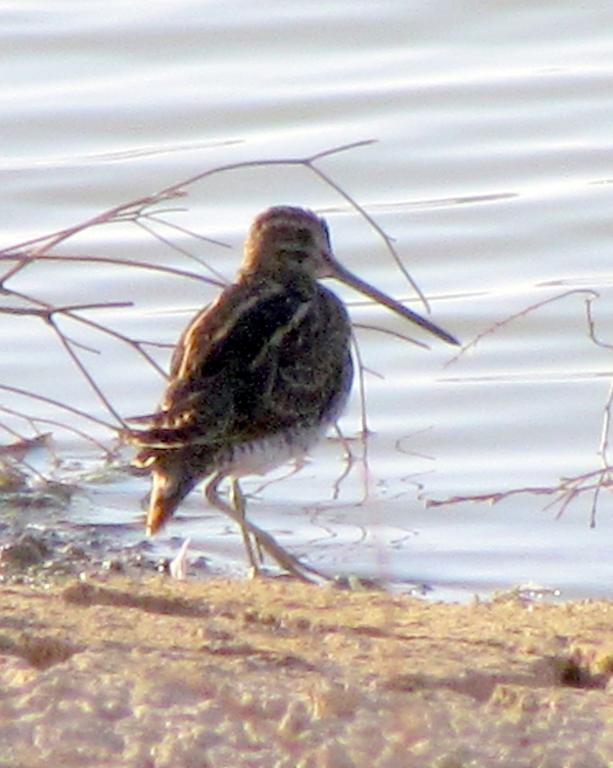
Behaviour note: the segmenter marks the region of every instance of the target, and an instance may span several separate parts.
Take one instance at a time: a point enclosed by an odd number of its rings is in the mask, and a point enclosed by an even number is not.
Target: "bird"
[[[382,304],[449,344],[459,344],[454,336],[354,275],[334,257],[327,222],[308,209],[280,204],[256,216],[247,234],[242,261],[234,281],[222,290],[215,300],[195,315],[182,333],[172,356],[166,389],[155,413],[132,419],[138,426],[128,428],[125,438],[139,450],[132,463],[151,472],[152,482],[146,525],[147,535],[153,535],[167,523],[189,492],[205,479],[204,495],[212,505],[227,513],[240,526],[252,573],[258,573],[263,549],[287,571],[307,581],[320,573],[286,551],[272,536],[247,519],[245,500],[238,480],[247,475],[262,475],[290,460],[303,458],[342,414],[352,387],[351,322],[343,301],[320,281],[332,277]],[[229,503],[222,498],[218,487],[227,478],[230,482]]]

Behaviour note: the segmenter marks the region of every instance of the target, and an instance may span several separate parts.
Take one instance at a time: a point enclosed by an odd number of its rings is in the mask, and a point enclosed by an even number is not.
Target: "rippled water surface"
[[[324,442],[301,471],[269,485],[287,471],[245,483],[251,518],[322,570],[430,585],[436,597],[454,597],[527,583],[560,589],[563,595],[613,595],[613,505],[606,487],[594,494],[603,464],[603,434],[613,366],[613,219],[613,7],[606,3],[427,3],[385,2],[283,3],[39,2],[23,0],[2,6],[0,245],[4,247],[77,224],[104,211],[217,167],[253,161],[299,160],[354,141],[378,140],[316,161],[320,169],[382,226],[431,305],[433,318],[465,344],[460,354],[436,341],[429,352],[367,327],[357,329],[365,374],[370,439],[362,441],[358,388],[341,425],[355,458],[346,477],[345,452],[336,438]],[[423,310],[380,237],[338,191],[304,164],[279,163],[223,171],[188,187],[187,195],[160,205],[173,228],[145,219],[158,236],[129,221],[93,227],[49,252],[78,259],[37,262],[4,282],[3,309],[29,307],[24,296],[59,306],[105,302],[133,303],[80,313],[126,336],[171,344],[194,311],[218,291],[210,282],[109,263],[109,259],[143,260],[217,281],[232,278],[250,218],[272,203],[310,206],[328,218],[338,258],[369,281]],[[113,422],[47,322],[29,315],[2,313],[0,383],[43,394]],[[147,480],[116,473],[88,478],[101,452],[74,434],[40,423],[41,431],[53,430],[64,476],[77,477],[83,487],[60,524],[114,525],[117,539],[132,544],[142,538],[140,503]],[[55,316],[77,353],[121,417],[149,412],[159,396],[164,380],[121,340]],[[242,542],[232,525],[193,494],[155,545],[162,551],[190,535],[194,553],[210,557],[214,568],[238,569]],[[46,404],[3,391],[3,407],[66,422],[108,442],[111,434]],[[404,323],[341,287],[356,324],[407,333]],[[562,478],[570,478],[568,505],[545,508]],[[457,499],[521,490],[491,504]],[[1,422],[25,435],[33,434],[23,421],[4,413]],[[186,235],[184,228],[224,242],[229,248]],[[145,347],[166,366],[167,348]]]

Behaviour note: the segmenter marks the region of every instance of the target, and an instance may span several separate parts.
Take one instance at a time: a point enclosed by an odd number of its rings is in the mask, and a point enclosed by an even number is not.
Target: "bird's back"
[[[173,356],[169,383],[158,412],[152,417],[151,428],[139,432],[134,441],[142,448],[135,460],[142,465],[184,465],[191,475],[204,475],[224,464],[230,464],[238,448],[281,435],[290,440],[323,429],[335,420],[343,406],[351,385],[352,369],[349,347],[350,328],[346,310],[336,295],[313,280],[295,280],[285,283],[253,277],[228,286],[216,301],[197,315],[183,333]]]

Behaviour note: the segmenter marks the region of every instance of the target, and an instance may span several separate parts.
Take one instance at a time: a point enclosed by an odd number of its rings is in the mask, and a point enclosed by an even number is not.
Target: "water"
[[[75,224],[108,209],[218,166],[249,161],[305,158],[332,147],[372,138],[378,141],[316,163],[383,226],[432,306],[433,319],[466,343],[493,329],[461,355],[435,341],[429,353],[387,335],[361,329],[360,346],[367,372],[368,463],[355,461],[347,478],[335,485],[345,467],[343,448],[332,439],[321,446],[303,471],[260,489],[260,479],[247,483],[252,519],[321,568],[431,586],[436,597],[458,597],[531,582],[561,589],[565,595],[613,595],[612,503],[606,490],[597,499],[595,529],[589,526],[593,495],[579,494],[556,521],[557,508],[542,509],[553,497],[534,492],[509,496],[493,507],[483,502],[424,507],[424,501],[556,486],[561,478],[597,471],[604,410],[613,374],[612,351],[589,337],[585,300],[597,292],[592,306],[598,338],[612,344],[613,154],[610,131],[613,108],[613,10],[606,4],[471,4],[444,2],[414,6],[403,2],[302,4],[195,3],[21,2],[1,10],[3,42],[0,244],[4,247]],[[382,242],[340,195],[303,165],[276,165],[221,172],[189,188],[189,195],[167,204],[186,209],[165,218],[232,246],[224,249],[158,225],[158,231],[230,279],[238,263],[242,239],[252,216],[273,203],[313,206],[330,222],[337,256],[365,279],[421,308]],[[60,305],[129,300],[134,306],[87,312],[87,316],[124,334],[171,344],[193,312],[216,293],[209,283],[107,264],[59,261],[29,267],[5,285],[2,307],[21,306],[17,292]],[[43,320],[2,314],[0,382],[33,390],[110,420]],[[130,347],[63,319],[65,333],[102,353],[79,352],[117,411],[124,416],[151,411],[164,382]],[[204,267],[132,224],[99,226],[57,248],[55,253],[153,262],[214,278]],[[81,478],[84,489],[63,523],[112,524],[119,540],[139,541],[145,479],[116,476],[101,483]],[[193,496],[156,544],[160,551],[187,534],[216,567],[237,569],[243,553],[233,526]],[[341,289],[357,322],[405,332],[402,322]],[[88,471],[99,452],[73,434],[55,430],[59,454]],[[358,389],[341,425],[358,459],[362,452]],[[58,420],[58,409],[3,393],[3,405]],[[25,424],[5,415],[1,421],[28,434]],[[164,366],[169,351],[147,347]]]

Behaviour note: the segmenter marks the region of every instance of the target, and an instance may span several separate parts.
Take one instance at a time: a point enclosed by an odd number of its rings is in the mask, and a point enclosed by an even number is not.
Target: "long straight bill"
[[[351,287],[408,320],[414,323],[447,343],[458,346],[460,342],[452,335],[435,324],[364,281],[348,270],[330,255],[326,255],[326,261],[330,268],[330,276]]]

